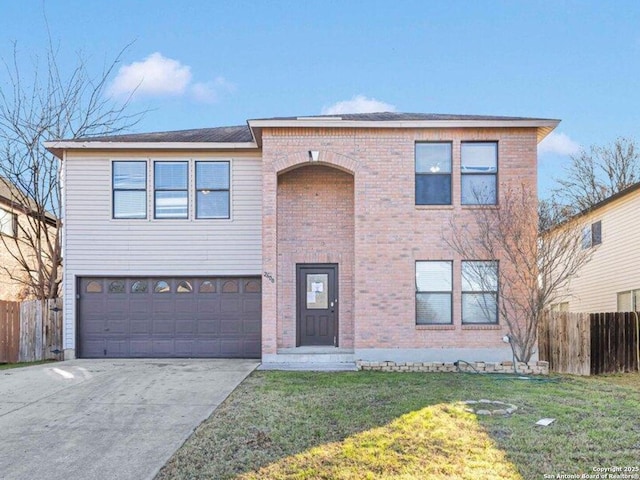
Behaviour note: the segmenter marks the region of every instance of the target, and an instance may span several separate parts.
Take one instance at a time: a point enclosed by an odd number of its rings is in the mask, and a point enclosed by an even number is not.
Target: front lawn
[[[595,378],[553,377],[549,379],[523,380],[497,375],[355,372],[333,373],[255,372],[244,381],[209,419],[201,425],[158,475],[157,479],[412,479],[543,479],[544,475],[597,474],[594,469],[610,467],[634,468],[640,467],[640,375]],[[517,406],[518,410],[510,416],[478,416],[465,410],[464,400],[488,400],[505,402]],[[536,426],[535,422],[548,416],[556,421],[547,427]]]

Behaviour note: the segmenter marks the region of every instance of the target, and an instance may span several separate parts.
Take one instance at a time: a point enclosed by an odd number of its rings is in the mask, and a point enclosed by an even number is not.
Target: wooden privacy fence
[[[34,300],[22,302],[0,302],[0,362],[4,363],[27,362],[52,359],[62,359],[62,299],[53,299],[51,300]]]
[[[0,301],[0,363],[13,363],[18,362],[19,356],[20,328],[20,313],[19,308],[20,304],[17,302],[12,302]]]
[[[549,362],[550,371],[582,375],[592,375],[607,373],[638,371],[640,367],[640,322],[637,312],[585,313],[547,312],[540,323],[538,333],[539,358]]]

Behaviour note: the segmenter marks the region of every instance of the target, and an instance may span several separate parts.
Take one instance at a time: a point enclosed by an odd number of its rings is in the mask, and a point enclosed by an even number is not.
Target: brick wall
[[[264,128],[263,135],[263,264],[265,272],[275,275],[275,283],[266,282],[263,298],[263,353],[275,353],[277,348],[291,345],[291,306],[295,304],[285,287],[290,280],[291,269],[283,271],[284,265],[296,264],[285,251],[279,249],[280,233],[289,234],[288,213],[279,209],[292,202],[278,202],[278,174],[281,174],[280,187],[286,186],[289,200],[296,191],[296,201],[312,203],[316,190],[303,188],[305,183],[312,182],[315,188],[325,184],[324,194],[328,199],[337,186],[326,178],[330,167],[353,175],[354,202],[353,207],[353,249],[354,255],[353,296],[354,348],[376,348],[432,349],[447,348],[504,348],[501,338],[507,332],[503,322],[497,326],[461,326],[460,259],[449,249],[442,238],[452,234],[448,225],[453,215],[461,222],[470,222],[473,207],[460,206],[460,141],[483,140],[499,142],[499,182],[501,186],[526,184],[533,193],[536,188],[536,129],[376,129]],[[453,326],[415,326],[415,262],[420,260],[454,260]],[[414,146],[416,141],[453,141],[452,193],[453,205],[440,207],[416,206],[414,195]],[[305,173],[281,173],[309,163],[308,150],[319,150],[321,170],[306,169]],[[347,224],[342,222],[343,233],[336,233],[341,250],[349,236]],[[321,231],[308,230],[298,243],[305,242]],[[331,249],[334,242],[326,242],[326,255],[335,255]],[[292,239],[285,249],[296,250],[296,240]],[[292,186],[299,181],[299,189]]]
[[[279,347],[296,347],[296,263],[334,263],[339,265],[340,306],[339,311],[339,347],[353,348],[353,300],[354,230],[353,175],[327,166],[311,165],[301,167],[282,174],[278,180],[277,198],[278,306],[280,323],[277,337]]]

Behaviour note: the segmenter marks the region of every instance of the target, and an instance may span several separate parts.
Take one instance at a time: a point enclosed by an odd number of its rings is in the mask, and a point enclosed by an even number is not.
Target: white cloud
[[[551,132],[538,146],[538,153],[543,154],[547,153],[567,156],[577,154],[581,148],[579,144],[573,140],[567,135],[563,133]]]
[[[143,60],[122,66],[109,88],[109,93],[114,96],[127,96],[132,95],[136,97],[182,96],[187,95],[199,102],[212,103],[218,101],[221,94],[235,91],[235,86],[223,77],[217,77],[214,81],[202,82],[194,82],[190,66],[183,64],[178,60],[165,57],[159,52],[154,52]]]
[[[224,93],[230,93],[234,92],[236,88],[235,85],[228,81],[223,77],[219,76],[214,81],[208,82],[196,82],[191,85],[190,90],[190,94],[195,100],[206,103],[214,103],[218,101],[221,94]]]
[[[350,100],[340,101],[328,106],[323,107],[321,113],[324,115],[331,115],[353,113],[396,112],[395,106],[373,98],[368,98],[363,95],[356,95]]]
[[[121,67],[109,90],[114,96],[121,96],[133,94],[143,96],[182,95],[191,81],[192,76],[190,67],[182,64],[176,60],[164,57],[161,53],[155,52],[140,62],[135,62]]]

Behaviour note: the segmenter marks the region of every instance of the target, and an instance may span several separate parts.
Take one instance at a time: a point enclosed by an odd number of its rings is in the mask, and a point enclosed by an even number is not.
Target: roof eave
[[[248,124],[257,145],[262,146],[262,129],[267,127],[272,128],[405,128],[537,128],[537,143],[541,141],[552,131],[556,128],[560,121],[555,119],[499,119],[481,120],[477,119],[437,120],[393,120],[379,121],[345,120],[337,118],[307,118],[303,119],[250,120]]]
[[[65,150],[177,150],[247,150],[258,149],[256,142],[130,142],[80,141],[50,141],[44,143],[45,148],[57,157],[61,159]]]

